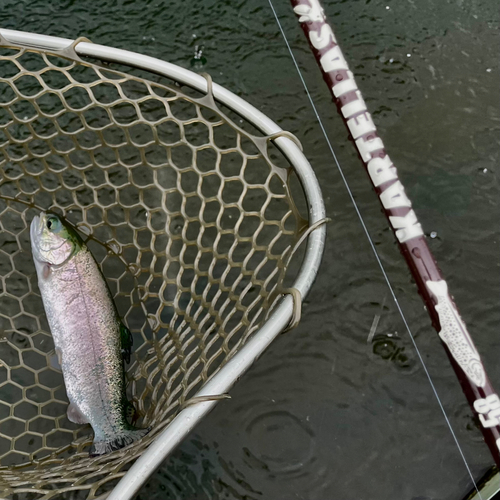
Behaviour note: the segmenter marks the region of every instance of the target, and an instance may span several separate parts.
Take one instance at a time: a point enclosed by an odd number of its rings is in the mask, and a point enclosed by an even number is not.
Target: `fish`
[[[131,411],[125,392],[124,361],[130,362],[132,335],[126,326],[121,322],[108,287],[96,261],[78,233],[58,215],[43,212],[33,218],[30,228],[31,247],[43,304],[55,346],[55,350],[61,367],[69,403],[67,414],[69,421],[79,424],[89,423],[94,431],[93,442],[89,453],[91,457],[105,454],[124,447],[147,434],[149,429],[139,429],[128,423],[127,416]]]

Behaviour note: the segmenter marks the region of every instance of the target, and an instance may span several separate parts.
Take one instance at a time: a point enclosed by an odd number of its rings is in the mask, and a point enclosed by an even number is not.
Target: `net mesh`
[[[168,84],[152,74],[148,80],[89,61],[10,46],[0,50],[0,495],[18,494],[18,498],[96,498],[106,495],[137,457],[214,372],[228,360],[264,322],[280,292],[291,251],[305,224],[292,200],[288,180],[289,170],[272,161],[264,139],[244,130],[207,96],[194,97],[178,86]],[[83,236],[105,275],[119,312],[134,336],[133,358],[127,368],[127,394],[137,410],[138,425],[153,428],[144,439],[122,450],[97,458],[87,457],[92,435],[90,427],[73,424],[66,417],[68,401],[38,287],[30,246],[29,225],[34,215],[49,209],[64,216]]]

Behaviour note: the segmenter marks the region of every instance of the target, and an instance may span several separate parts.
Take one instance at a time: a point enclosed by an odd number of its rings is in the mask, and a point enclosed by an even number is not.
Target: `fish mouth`
[[[41,212],[39,217],[37,217],[38,219],[38,229],[40,233],[43,231],[46,222],[46,218],[47,214],[45,212]]]
[[[34,216],[32,222],[30,226],[30,236],[33,238],[36,234],[40,235],[43,231],[45,223],[46,214],[45,212],[41,212],[39,216],[37,215]]]
[[[36,256],[40,257],[38,250],[39,245],[42,234],[44,229],[46,216],[46,212],[41,212],[39,216],[34,216],[30,226],[30,236],[33,252]]]

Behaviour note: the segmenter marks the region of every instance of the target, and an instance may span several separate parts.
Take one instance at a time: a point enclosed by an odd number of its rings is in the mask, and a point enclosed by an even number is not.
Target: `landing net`
[[[159,76],[78,57],[72,50],[61,53],[17,46],[4,40],[0,57],[0,496],[30,491],[32,498],[53,498],[63,493],[93,500],[106,494],[129,467],[212,375],[216,372],[258,332],[282,297],[293,251],[308,225],[307,205],[302,188],[291,192],[292,167],[271,140],[235,113],[215,102],[212,93],[203,94]],[[137,410],[137,426],[153,428],[145,438],[124,449],[98,458],[88,458],[92,428],[71,423],[66,416],[68,401],[39,292],[30,246],[29,225],[34,216],[45,210],[57,212],[78,229],[102,269],[121,317],[134,335],[133,357],[127,368],[127,394]]]

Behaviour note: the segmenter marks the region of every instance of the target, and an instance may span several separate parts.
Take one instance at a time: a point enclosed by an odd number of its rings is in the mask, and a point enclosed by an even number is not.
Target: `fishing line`
[[[482,497],[463,452],[438,393],[411,331],[408,323],[396,296],[394,290],[371,237],[349,185],[323,124],[308,88],[293,52],[274,7],[272,0],[268,0],[270,6],[289,52],[316,117],[342,179],[358,217],[376,260],[383,275],[413,345],[427,377],[433,392],[438,402],[439,406],[468,472],[474,486],[481,500]]]

